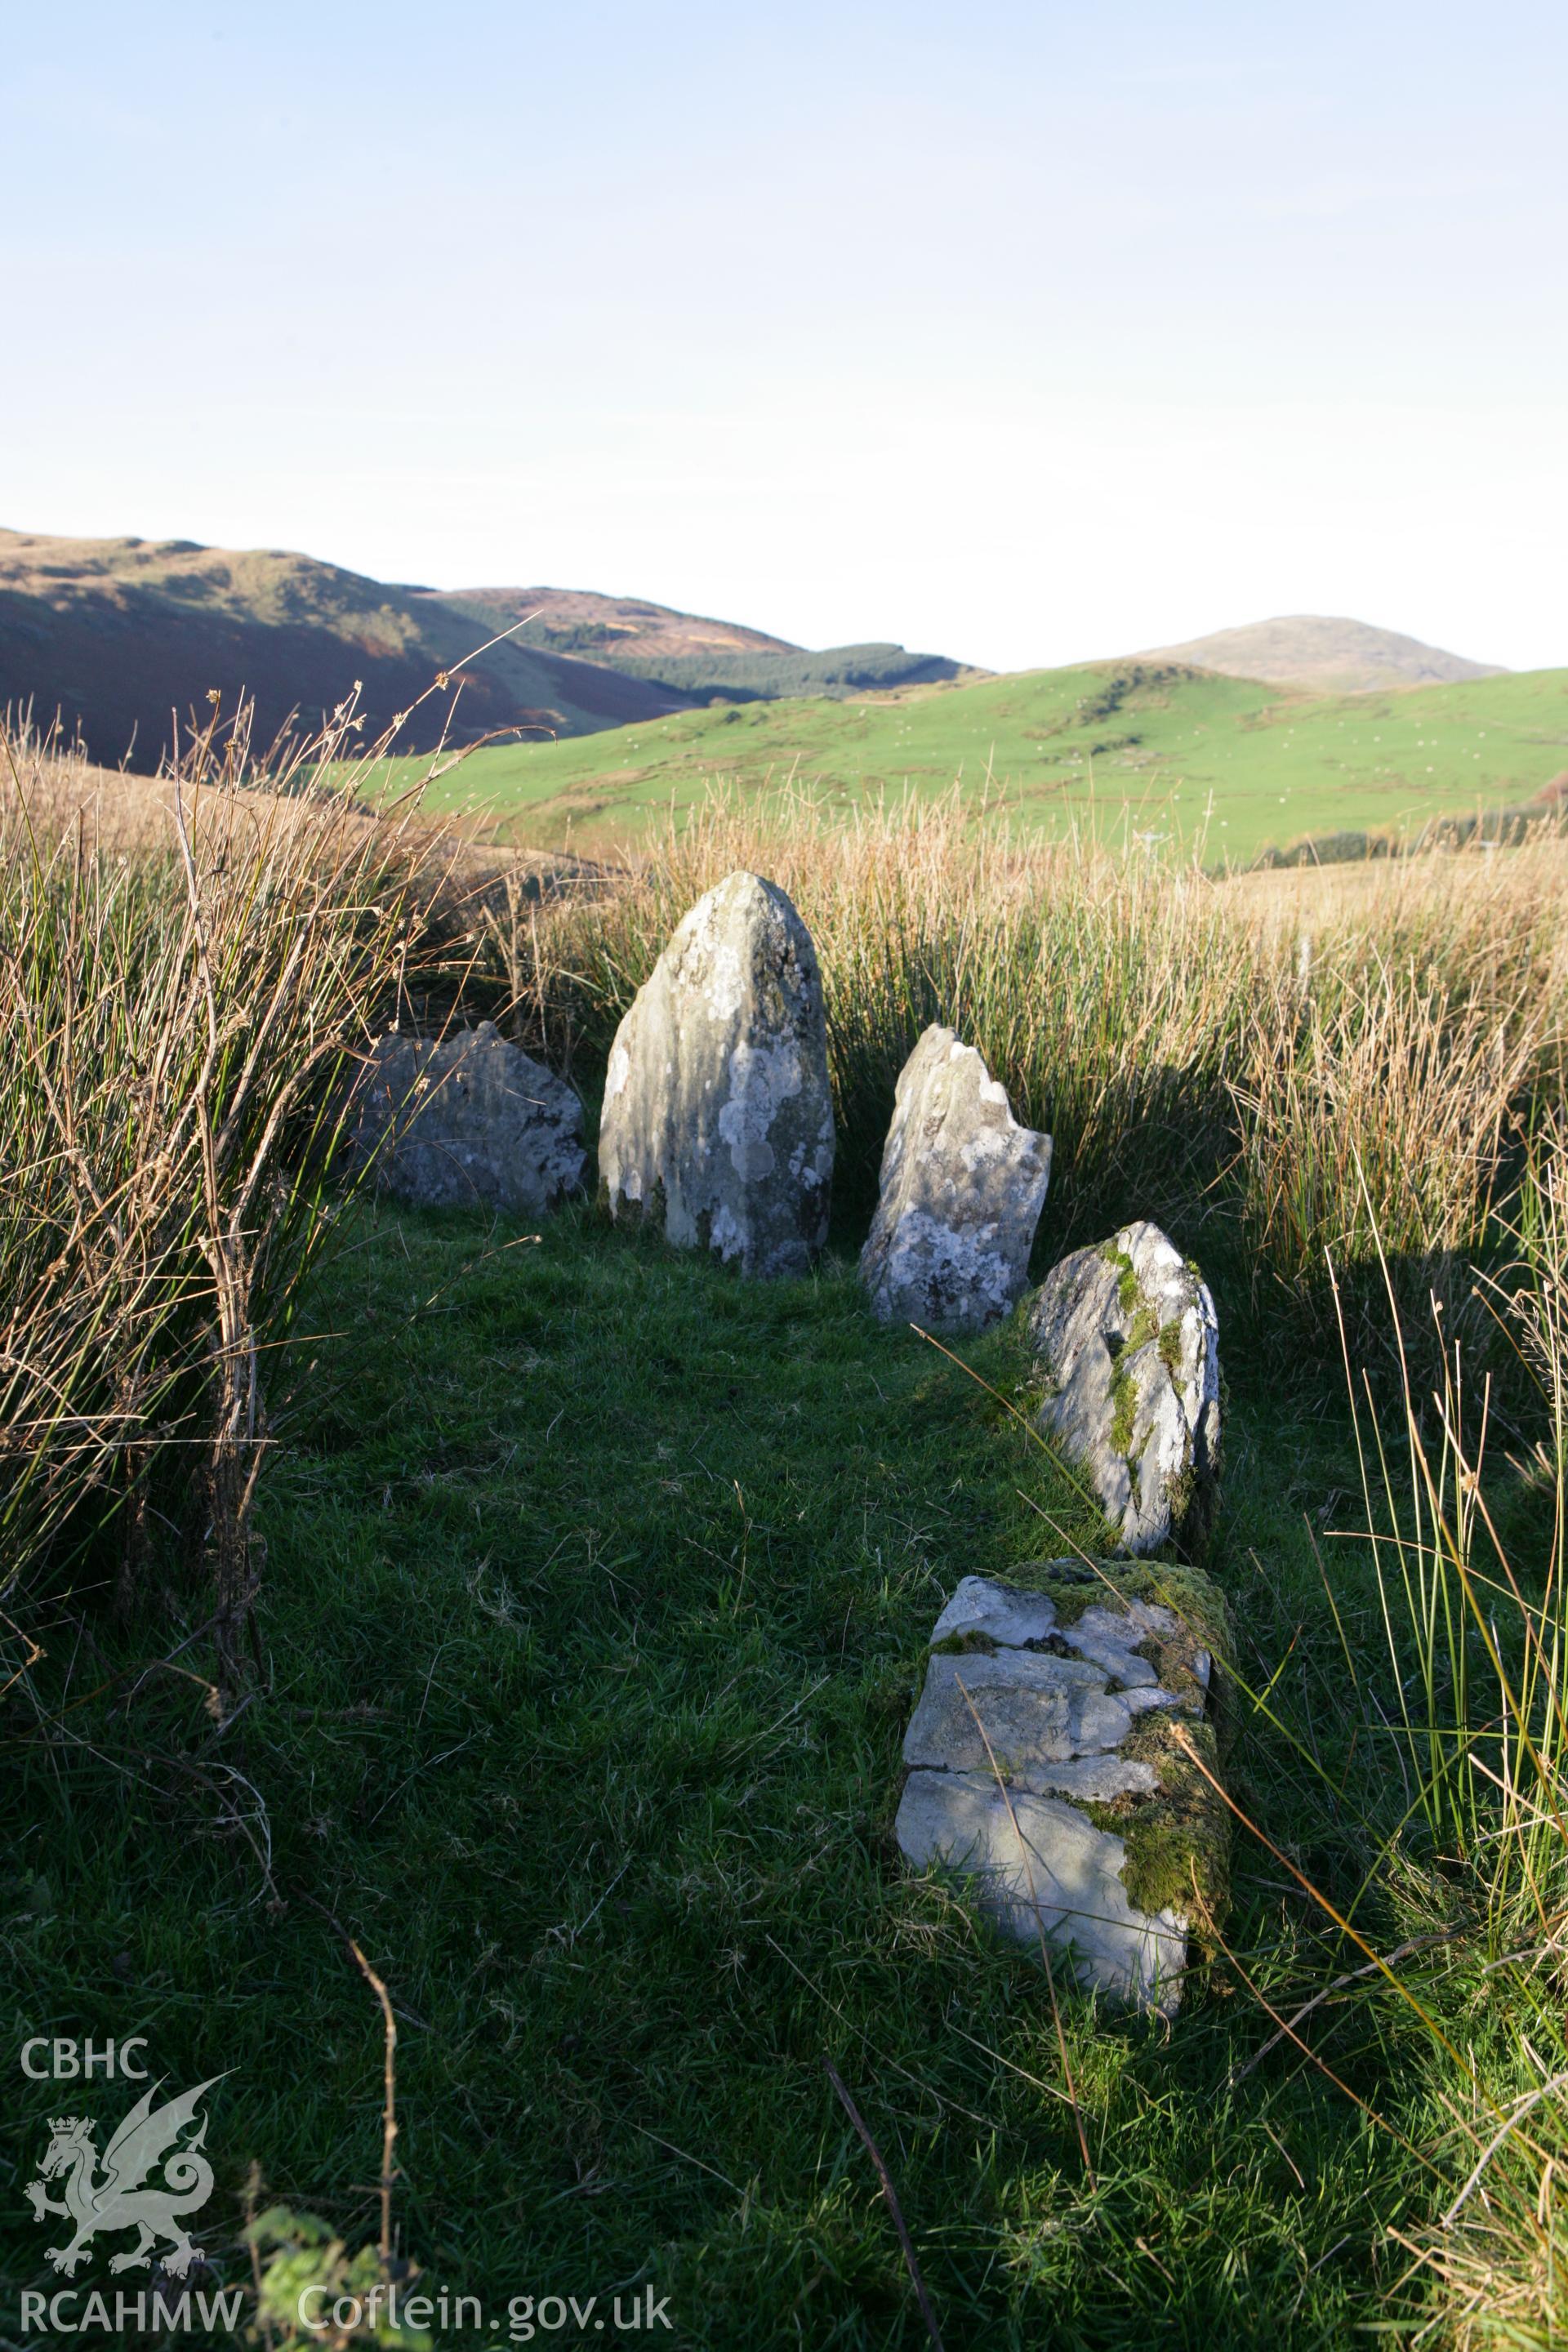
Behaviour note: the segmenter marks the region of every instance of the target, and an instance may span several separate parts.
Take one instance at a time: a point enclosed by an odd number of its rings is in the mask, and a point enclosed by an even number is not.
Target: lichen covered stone
[[[370,1163],[376,1188],[416,1205],[433,1207],[490,1207],[524,1217],[542,1214],[581,1188],[587,1158],[581,1140],[582,1105],[573,1089],[486,1023],[435,1041],[393,1033],[375,1041],[356,1085],[355,1149]]]
[[[900,1846],[913,1867],[956,1873],[995,1926],[1037,1951],[1044,1938],[1089,1990],[1167,2015],[1178,2007],[1191,1936],[1222,1913],[1228,1886],[1229,1814],[1192,1756],[1215,1769],[1213,1659],[1228,1643],[1224,1602],[1199,1571],[1056,1561],[1016,1570],[1017,1581],[963,1578],[933,1630],[924,1687],[904,1741],[907,1778],[895,1824]]]
[[[909,1321],[945,1332],[976,1331],[1008,1313],[1021,1294],[1050,1173],[1052,1139],[1016,1123],[1004,1087],[992,1077],[981,1055],[948,1028],[933,1024],[922,1034],[900,1076],[881,1165],[879,1203],[859,1266],[875,1311],[883,1321]]]
[[[616,1220],[652,1220],[676,1247],[706,1247],[749,1276],[775,1276],[804,1274],[826,1242],[835,1146],[821,975],[810,935],[784,891],[756,876],[736,872],[716,886],[685,916],[617,1030],[608,1066],[598,1149],[602,1193]]]
[[[1122,1228],[1107,1244],[1072,1253],[1049,1272],[1028,1308],[1026,1328],[1043,1392],[1037,1423],[1089,1476],[1116,1539],[1131,1554],[1145,1554],[1170,1541],[1191,1553],[1207,1538],[1217,1497],[1221,1418],[1217,1318],[1208,1286],[1157,1226],[1144,1220]]]

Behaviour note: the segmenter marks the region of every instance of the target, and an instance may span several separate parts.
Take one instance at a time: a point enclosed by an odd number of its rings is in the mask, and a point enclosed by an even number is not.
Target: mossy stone
[[[1119,1601],[1157,1604],[1178,1621],[1171,1636],[1155,1631],[1136,1646],[1152,1664],[1162,1685],[1183,1702],[1179,1713],[1152,1708],[1139,1717],[1121,1752],[1145,1760],[1156,1769],[1157,1790],[1084,1807],[1096,1825],[1121,1836],[1127,1852],[1122,1880],[1130,1900],[1146,1913],[1168,1907],[1188,1916],[1200,1941],[1207,1921],[1221,1921],[1229,1897],[1230,1811],[1180,1743],[1185,1738],[1217,1778],[1227,1735],[1227,1690],[1224,1665],[1232,1640],[1229,1612],[1221,1589],[1206,1572],[1191,1565],[1123,1560],[1101,1561],[1032,1560],[1007,1569],[1005,1581],[1051,1598],[1060,1624],[1070,1627],[1094,1602],[1113,1608]],[[1209,1661],[1206,1676],[1199,1672],[1200,1654]]]

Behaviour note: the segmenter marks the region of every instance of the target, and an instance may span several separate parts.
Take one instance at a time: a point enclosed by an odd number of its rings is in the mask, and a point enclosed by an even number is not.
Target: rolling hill
[[[539,847],[604,847],[724,783],[750,793],[805,782],[839,808],[887,791],[960,794],[1043,830],[1076,824],[1238,864],[1290,839],[1354,827],[1411,833],[1432,814],[1525,800],[1568,768],[1564,672],[1499,672],[1362,624],[1309,616],[1224,632],[1164,654],[998,677],[881,644],[813,652],[757,630],[637,599],[549,589],[498,588],[456,592],[386,584],[294,552],[213,549],[181,541],[75,540],[0,530],[0,701],[81,730],[98,761],[154,771],[180,725],[206,722],[215,688],[228,711],[251,692],[263,742],[295,719],[310,729],[360,682],[368,739],[446,672],[453,682],[424,705],[403,740],[424,761],[437,743],[484,747],[430,782],[430,801]],[[483,640],[522,618],[521,632],[469,660]]]
[[[1135,661],[1036,672],[842,701],[806,700],[682,712],[578,740],[481,751],[429,784],[430,803],[530,845],[605,850],[724,786],[751,794],[804,786],[839,812],[887,793],[932,798],[955,789],[976,816],[990,811],[1043,833],[1086,826],[1105,838],[1138,838],[1161,855],[1199,854],[1211,862],[1247,864],[1268,845],[1358,826],[1412,835],[1431,815],[1527,801],[1568,769],[1568,670],[1525,672],[1390,692],[1320,697],[1174,664]]]
[[[98,761],[153,772],[172,741],[173,713],[206,722],[208,689],[217,688],[231,710],[243,689],[255,697],[258,740],[268,741],[297,715],[310,729],[362,680],[367,735],[374,735],[447,671],[454,686],[426,702],[405,736],[411,751],[429,749],[447,730],[459,742],[518,726],[560,737],[652,719],[686,705],[688,698],[623,672],[513,642],[493,646],[477,665],[467,659],[494,627],[428,593],[390,585],[294,552],[211,549],[187,541],[86,541],[0,530],[0,708],[31,705],[37,719],[80,730]]]
[[[1173,662],[1266,683],[1299,687],[1319,694],[1361,693],[1436,684],[1449,684],[1507,674],[1496,667],[1474,662],[1403,635],[1353,620],[1317,615],[1279,617],[1214,633],[1201,638],[1149,651],[1136,658],[1150,662]]]
[[[842,699],[858,693],[984,675],[943,656],[908,652],[902,646],[880,641],[813,651],[752,629],[637,600],[547,588],[493,588],[427,593],[453,610],[499,630],[522,621],[516,642],[581,656],[694,700],[749,701],[817,695]]]
[[[455,592],[388,584],[292,551],[216,549],[184,541],[79,540],[0,530],[0,708],[31,708],[37,721],[80,732],[98,761],[154,772],[181,728],[207,722],[213,688],[231,713],[244,692],[254,698],[260,743],[298,721],[308,732],[361,681],[366,737],[374,737],[446,672],[453,685],[421,705],[402,738],[411,752],[515,730],[547,740],[568,739],[721,699],[742,702],[807,694],[835,696],[962,675],[959,664],[882,644],[812,653],[760,631],[594,592],[500,588]],[[477,649],[522,619],[524,626],[473,660]]]

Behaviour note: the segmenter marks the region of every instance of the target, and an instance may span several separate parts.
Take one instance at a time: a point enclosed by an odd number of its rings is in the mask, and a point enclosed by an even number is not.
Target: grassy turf
[[[885,792],[937,795],[958,784],[972,805],[1006,805],[1028,828],[1057,832],[1072,824],[1116,839],[1137,834],[1168,849],[1243,863],[1268,845],[1345,828],[1409,829],[1438,811],[1468,811],[1529,797],[1568,766],[1568,671],[1542,671],[1397,692],[1323,698],[1211,674],[1121,663],[1032,673],[845,701],[801,701],[711,709],[567,740],[498,747],[480,751],[426,787],[428,806],[489,817],[508,835],[534,845],[605,847],[731,781],[747,794],[800,782],[819,789],[838,811]],[[399,788],[426,769],[403,761],[394,771]]]
[[[106,1738],[94,1685],[129,1656],[102,1624],[51,1638],[51,1695],[82,1701],[11,1776],[14,1839],[3,1926],[16,2032],[148,2033],[154,2063],[180,2086],[232,2069],[213,2103],[220,2268],[239,2274],[231,2236],[246,2168],[358,2241],[374,2234],[380,2020],[318,1902],[361,1939],[400,2008],[401,2227],[431,2278],[485,2297],[605,2293],[652,2279],[686,2344],[912,2347],[925,2340],[875,2178],[819,2068],[832,2055],[891,2166],[950,2347],[1339,2346],[1374,2309],[1381,2232],[1426,2185],[1384,2134],[1288,2048],[1229,2087],[1270,2026],[1225,1964],[1198,1984],[1173,2034],[1068,1998],[1064,2025],[1096,2176],[1086,2179],[1040,1969],[979,1930],[949,1890],[907,1878],[890,1843],[901,1740],[931,1620],[959,1575],[1035,1558],[1094,1531],[1060,1476],[984,1394],[911,1336],[874,1326],[845,1260],[802,1285],[747,1286],[579,1210],[555,1219],[536,1244],[476,1222],[360,1212],[313,1307],[323,1339],[266,1486],[263,1631],[274,1684],[216,1738],[195,1686],[163,1675]],[[1230,1507],[1215,1563],[1238,1610],[1241,1672],[1258,1685],[1289,1654],[1269,1704],[1310,1724],[1323,1780],[1242,1703],[1232,1784],[1342,1894],[1357,1880],[1382,1774],[1353,1801],[1333,1797],[1358,1733],[1301,1515],[1321,1519],[1350,1476],[1342,1442],[1231,1357]],[[1328,1971],[1305,1906],[1277,1863],[1244,1846],[1229,1939],[1277,1985],[1315,1990]],[[1427,2077],[1385,2016],[1348,2010],[1329,2032],[1335,2068],[1418,2141],[1434,2124]],[[1,2157],[9,2280],[52,2284],[20,2198],[61,2088],[14,2084]],[[968,1351],[1005,1389],[1024,1369],[1005,1331]],[[1373,1644],[1365,1594],[1347,1570],[1338,1600],[1352,1643]]]

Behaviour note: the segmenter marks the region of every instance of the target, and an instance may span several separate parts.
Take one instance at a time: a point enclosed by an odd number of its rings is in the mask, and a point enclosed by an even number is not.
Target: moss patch
[[[1103,1260],[1118,1271],[1118,1300],[1123,1313],[1131,1318],[1135,1315],[1140,1305],[1141,1290],[1137,1274],[1130,1255],[1113,1241],[1100,1244],[1100,1254]]]
[[[1094,1567],[1070,1559],[1054,1560],[1037,1559],[1012,1565],[998,1572],[998,1580],[1028,1591],[1047,1594],[1055,1603],[1058,1626],[1073,1625],[1089,1604],[1105,1591]]]
[[[1158,1778],[1157,1790],[1148,1795],[1131,1794],[1085,1808],[1096,1825],[1121,1836],[1126,1850],[1121,1879],[1130,1901],[1148,1914],[1168,1907],[1189,1918],[1201,1943],[1207,1920],[1219,1921],[1228,1902],[1231,1835],[1229,1811],[1178,1741],[1179,1729],[1211,1770],[1217,1770],[1217,1743],[1214,1725],[1151,1710],[1139,1719],[1121,1752],[1152,1764]]]
[[[1152,1307],[1141,1297],[1130,1317],[1129,1328],[1124,1335],[1106,1334],[1107,1345],[1114,1357],[1129,1356],[1145,1346],[1155,1338],[1159,1327]]]
[[[1137,1400],[1137,1385],[1124,1363],[1119,1360],[1111,1378],[1110,1393],[1113,1410],[1110,1442],[1115,1452],[1125,1458],[1130,1453],[1134,1431]]]

